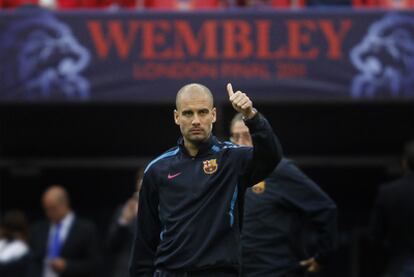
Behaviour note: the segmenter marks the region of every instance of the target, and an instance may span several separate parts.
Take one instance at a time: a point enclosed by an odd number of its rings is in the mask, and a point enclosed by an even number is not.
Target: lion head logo
[[[76,99],[87,99],[89,95],[89,81],[79,74],[89,65],[90,55],[87,49],[78,42],[67,25],[59,21],[51,14],[44,12],[31,13],[11,21],[3,31],[0,37],[0,55],[2,62],[0,70],[0,97],[12,99],[50,99],[57,98]]]
[[[376,96],[385,95],[396,97],[414,97],[414,18],[396,14],[386,16],[380,20],[372,24],[363,40],[351,50],[350,55],[351,62],[360,73],[352,79],[352,83],[351,90],[353,98],[367,97],[368,98]]]

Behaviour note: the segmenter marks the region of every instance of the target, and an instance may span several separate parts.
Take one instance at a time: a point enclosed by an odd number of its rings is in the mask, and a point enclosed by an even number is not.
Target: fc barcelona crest
[[[217,164],[217,160],[215,159],[210,159],[212,160],[207,160],[203,161],[203,169],[206,174],[212,174],[217,171],[218,166]]]
[[[257,184],[252,187],[252,191],[257,194],[260,194],[264,192],[265,191],[265,187],[266,187],[265,181],[263,181]]]

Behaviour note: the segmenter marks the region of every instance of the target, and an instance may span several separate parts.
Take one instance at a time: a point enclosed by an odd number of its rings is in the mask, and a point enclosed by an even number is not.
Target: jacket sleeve
[[[336,242],[337,220],[337,207],[333,200],[324,192],[320,189],[318,185],[309,178],[297,167],[290,161],[286,162],[282,162],[269,179],[268,189],[271,189],[272,182],[276,182],[279,184],[277,193],[279,193],[283,202],[287,205],[293,206],[293,209],[298,210],[300,214],[304,215],[306,221],[306,225],[309,229],[309,237],[315,236],[316,252],[309,254],[318,260],[323,262],[334,249]]]
[[[246,168],[242,177],[244,186],[252,186],[259,182],[264,180],[275,168],[280,161],[282,156],[282,148],[268,121],[259,112],[251,120],[245,120],[245,124],[249,129],[252,138],[253,148],[249,148],[248,159],[246,164]]]
[[[144,174],[140,195],[140,199],[136,223],[136,228],[133,246],[131,256],[129,272],[131,277],[146,276],[153,276],[154,270],[155,272],[154,262],[156,250],[160,240],[159,235],[161,230],[161,226],[158,214],[159,197],[155,181],[155,174],[151,174],[151,169]]]

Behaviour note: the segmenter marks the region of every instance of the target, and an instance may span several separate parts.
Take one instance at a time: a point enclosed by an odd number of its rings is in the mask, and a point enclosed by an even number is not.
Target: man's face
[[[195,94],[184,93],[180,98],[179,104],[177,108],[174,112],[175,123],[180,126],[180,129],[185,141],[195,144],[206,140],[210,135],[212,131],[212,125],[216,120],[216,111],[210,98],[204,93],[193,93]]]
[[[231,129],[231,141],[236,144],[243,146],[253,146],[252,141],[248,127],[246,126],[244,122],[240,120],[241,121],[236,121],[233,125]]]
[[[51,199],[47,197],[46,196],[43,200],[43,207],[46,215],[49,220],[54,223],[58,223],[59,222],[65,217],[66,213],[66,209],[64,204],[53,199]]]

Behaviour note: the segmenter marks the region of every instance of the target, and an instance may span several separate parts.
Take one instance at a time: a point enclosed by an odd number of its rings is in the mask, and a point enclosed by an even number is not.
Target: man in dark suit
[[[406,175],[390,183],[385,184],[380,187],[373,213],[372,228],[372,235],[375,240],[383,243],[388,249],[390,259],[384,276],[389,277],[407,277],[414,276],[414,140],[405,146],[403,157],[403,167]]]
[[[326,194],[290,160],[282,158],[281,162],[265,180],[247,189],[244,204],[244,218],[241,241],[242,248],[243,276],[250,277],[254,276],[261,277],[269,276],[292,277],[307,276],[308,272],[317,272],[322,261],[326,259],[334,246],[336,231],[336,206],[332,199]],[[231,124],[232,141],[238,145],[251,146],[251,139],[249,129],[241,119],[241,115],[236,115]]]
[[[96,231],[95,227],[90,221],[79,218],[74,214],[70,207],[70,203],[68,195],[66,191],[63,187],[55,185],[47,189],[42,198],[42,203],[48,220],[35,225],[32,231],[30,239],[30,246],[33,253],[33,258],[30,277],[91,277],[96,276],[99,260],[99,255]]]

